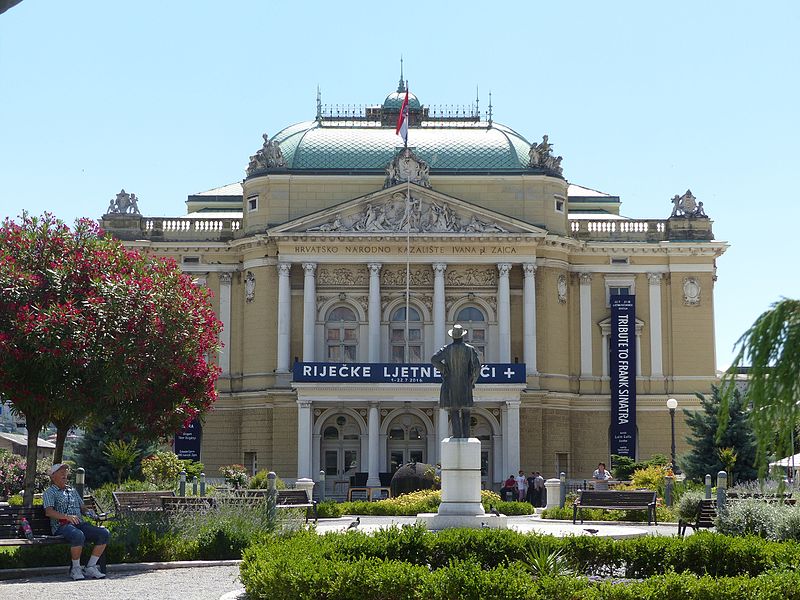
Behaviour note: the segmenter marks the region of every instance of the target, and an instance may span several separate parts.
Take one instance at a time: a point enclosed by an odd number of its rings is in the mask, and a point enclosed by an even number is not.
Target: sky
[[[494,118],[535,142],[547,133],[569,181],[622,197],[622,214],[637,218],[669,218],[672,198],[690,188],[714,223],[715,238],[731,245],[719,260],[715,296],[717,364],[722,369],[732,361],[734,343],[759,314],[782,297],[800,298],[800,283],[794,226],[800,223],[798,121],[800,3],[794,1],[750,2],[460,2],[398,3],[142,0],[135,2],[26,0],[0,16],[0,218],[49,211],[69,223],[80,217],[99,218],[121,187],[137,195],[143,215],[184,215],[187,195],[242,180],[249,156],[262,146],[262,136],[315,116],[318,85],[324,104],[379,104],[398,84],[400,55],[411,91],[426,105],[471,105],[477,93],[484,111],[491,91]]]

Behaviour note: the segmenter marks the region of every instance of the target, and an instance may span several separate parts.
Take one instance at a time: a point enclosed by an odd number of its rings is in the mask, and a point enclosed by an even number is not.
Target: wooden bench
[[[35,546],[59,544],[67,544],[66,540],[61,535],[53,535],[50,520],[46,515],[42,506],[35,506],[31,508],[3,506],[0,509],[0,547],[27,546]],[[30,524],[34,539],[27,539],[21,529],[22,518],[26,518]],[[103,552],[97,564],[101,572],[106,573],[106,552]]]
[[[162,497],[175,497],[174,491],[170,490],[163,490],[161,491],[150,491],[128,492],[116,491],[112,493],[115,505],[115,510],[118,515],[122,515],[140,512],[163,512]]]
[[[700,528],[711,528],[715,526],[715,520],[717,515],[716,506],[716,501],[712,499],[704,499],[700,501],[694,523],[679,519],[678,526],[678,535],[684,536],[687,526],[696,531]]]
[[[184,512],[200,513],[208,511],[214,506],[214,502],[212,498],[208,497],[188,496],[184,497],[178,496],[163,496],[160,498],[162,505],[162,509],[168,514],[172,515]]]
[[[577,516],[581,514],[581,523],[583,523],[582,508],[596,508],[614,510],[647,510],[648,526],[652,523],[657,525],[656,512],[656,491],[611,491],[581,490],[579,496],[573,504],[573,524],[576,523]]]
[[[92,494],[83,496],[83,502],[87,509],[94,511],[97,516],[94,520],[98,522],[102,522],[106,521],[110,518],[108,514],[99,504]]]

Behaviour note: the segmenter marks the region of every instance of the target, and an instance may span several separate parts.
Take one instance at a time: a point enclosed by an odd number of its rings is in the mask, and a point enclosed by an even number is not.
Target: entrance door
[[[326,497],[339,498],[345,498],[350,484],[350,477],[360,470],[360,438],[358,426],[349,415],[335,415],[326,421],[322,429],[321,460],[326,477]]]
[[[410,462],[426,463],[426,449],[427,431],[423,422],[416,415],[407,414],[399,416],[393,420],[388,429],[388,455],[389,461],[388,470],[393,473],[401,466]]]

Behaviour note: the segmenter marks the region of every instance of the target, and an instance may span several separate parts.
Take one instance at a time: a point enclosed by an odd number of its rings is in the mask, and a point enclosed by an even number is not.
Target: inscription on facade
[[[477,246],[457,245],[434,245],[412,246],[408,249],[404,246],[372,245],[331,246],[319,244],[296,244],[291,248],[295,254],[396,254],[403,255],[407,254],[416,255],[422,254],[437,255],[504,255],[508,254],[515,255],[519,253],[517,247],[509,245]]]

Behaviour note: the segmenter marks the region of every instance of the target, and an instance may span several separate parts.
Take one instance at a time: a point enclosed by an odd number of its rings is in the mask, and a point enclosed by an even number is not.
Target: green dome
[[[392,92],[387,96],[382,105],[384,110],[400,110],[405,97],[405,92]],[[409,92],[409,110],[421,108],[421,104],[415,95]]]
[[[286,128],[272,138],[279,143],[288,171],[382,172],[402,147],[402,139],[396,135],[394,126],[383,126],[377,121],[331,121],[319,120],[299,123]],[[485,122],[464,122],[449,123],[423,121],[420,125],[409,127],[408,144],[417,156],[428,163],[432,173],[441,172],[519,172],[528,168],[530,143],[523,137],[508,127],[495,123],[491,127]]]

